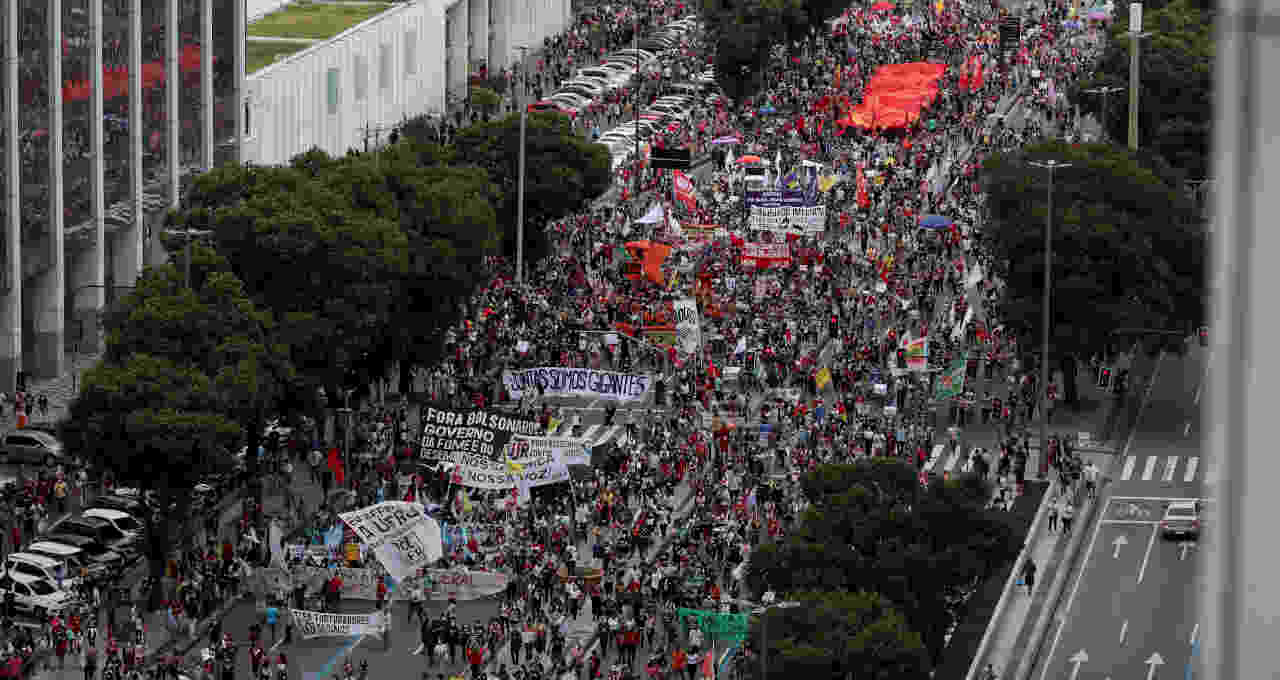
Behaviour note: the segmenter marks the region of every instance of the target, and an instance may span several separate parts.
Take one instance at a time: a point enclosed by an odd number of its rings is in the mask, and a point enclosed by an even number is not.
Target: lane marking
[[[1146,570],[1149,562],[1149,558],[1159,531],[1159,525],[1153,526],[1150,540],[1149,540],[1146,552],[1143,559],[1137,579],[1138,584],[1143,582]]]
[[[1158,456],[1147,456],[1143,471],[1142,478],[1143,481],[1149,481],[1152,479],[1158,459]]]
[[[1053,641],[1047,662],[1043,664],[1040,680],[1045,680],[1048,676],[1056,650],[1072,610],[1073,604],[1078,592],[1087,568],[1088,556],[1093,554],[1097,539],[1103,524],[1099,521],[1094,527],[1087,550],[1084,554],[1086,562],[1077,572],[1074,583],[1065,605],[1065,609]],[[1101,515],[1105,516],[1113,499],[1108,499]]]
[[[1190,638],[1190,644],[1195,645],[1198,641],[1199,623],[1196,623],[1193,628]]]
[[[1167,456],[1166,463],[1163,471],[1162,478],[1163,483],[1172,481],[1178,460],[1180,456]]]
[[[1184,429],[1184,438],[1189,436],[1192,427],[1192,423],[1189,419],[1185,424]]]
[[[1127,456],[1126,458],[1121,477],[1121,481],[1129,481],[1133,474],[1136,464],[1137,456]]]
[[[1100,523],[1111,525],[1120,525],[1143,526],[1158,525],[1160,521],[1154,520],[1142,520],[1120,519],[1103,519]]]
[[[1199,457],[1190,457],[1184,475],[1184,482],[1192,482],[1198,469]]]
[[[1122,646],[1125,644],[1127,635],[1128,621],[1129,620],[1125,619],[1122,624],[1120,635],[1120,645]]]
[[[1169,497],[1157,497],[1139,496],[1135,497],[1125,496],[1115,496],[1110,500],[1119,501],[1159,501],[1163,502],[1193,500],[1210,501],[1213,499],[1191,496]]]
[[[954,472],[957,465],[963,455],[958,451],[954,451],[948,459],[944,467],[944,472],[949,473]]]

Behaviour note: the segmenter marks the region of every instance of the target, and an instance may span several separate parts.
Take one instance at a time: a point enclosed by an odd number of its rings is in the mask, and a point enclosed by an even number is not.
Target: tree
[[[1140,54],[1140,103],[1138,121],[1140,145],[1155,151],[1193,179],[1209,178],[1213,109],[1213,79],[1215,55],[1215,10],[1196,0],[1174,0],[1161,6],[1145,5],[1143,27],[1153,34],[1143,39]],[[1130,65],[1130,43],[1125,22],[1118,22],[1110,31],[1109,42],[1095,76],[1073,88],[1070,96],[1083,110],[1103,120],[1102,97],[1084,93],[1089,89],[1101,86],[1118,86],[1125,89],[1109,96],[1104,127],[1112,140],[1122,144],[1128,137],[1128,96]]]
[[[471,101],[471,105],[480,110],[485,121],[489,121],[493,113],[501,107],[502,103],[502,98],[498,93],[491,89],[473,86],[470,90]]]
[[[768,655],[768,677],[851,677],[872,680],[924,680],[929,677],[930,664],[926,650],[918,635],[912,632],[901,614],[884,598],[874,593],[862,591],[837,592],[819,591],[802,591],[789,594],[787,600],[798,603],[799,607],[771,609],[756,617],[750,633],[753,649],[762,650]],[[760,669],[751,669],[757,678],[761,678]]]
[[[820,590],[840,592],[861,589],[880,594],[900,610],[913,631],[918,632],[934,664],[945,647],[945,632],[954,622],[965,599],[982,580],[1016,557],[1018,545],[1007,517],[984,508],[991,492],[982,480],[969,476],[921,489],[911,465],[895,459],[876,459],[845,465],[819,465],[801,481],[812,506],[803,514],[799,525],[784,542],[762,546],[750,555],[745,583],[754,593]]]
[[[169,266],[146,269],[132,292],[103,316],[106,344],[103,360],[87,372],[80,390],[59,430],[68,446],[125,480],[158,493],[162,523],[148,519],[150,568],[157,585],[152,594],[152,607],[158,605],[164,556],[168,554],[173,522],[188,515],[190,492],[202,475],[232,468],[232,452],[256,426],[260,432],[261,411],[280,395],[280,385],[291,378],[286,349],[270,342],[271,318],[256,309],[237,280],[227,272],[214,272],[203,278],[198,289],[186,288],[178,271]],[[249,456],[252,474],[256,457]]]
[[[541,225],[568,215],[608,190],[611,180],[611,166],[608,152],[603,145],[588,142],[575,132],[568,118],[557,113],[530,113],[526,119],[525,258],[534,261],[548,250]],[[487,171],[492,181],[500,188],[502,200],[496,207],[498,218],[502,224],[515,225],[518,210],[517,199],[520,117],[518,113],[496,121],[479,123],[460,130],[455,138],[456,164],[476,166]],[[504,233],[504,253],[514,256],[516,240],[513,228]]]
[[[1051,158],[1073,165],[1054,172],[1052,327],[1052,355],[1070,360],[1108,352],[1114,330],[1121,327],[1190,330],[1204,319],[1206,230],[1202,221],[1180,187],[1180,175],[1155,156],[1129,153],[1125,148],[1101,144],[1071,145],[1051,141],[989,158],[981,171],[988,197],[983,236],[993,242],[995,272],[1005,283],[1000,318],[1029,345],[1040,341],[1042,311],[1044,226],[1047,212],[1047,171],[1026,163]],[[1073,381],[1067,381],[1066,401],[1075,402]]]
[[[703,8],[715,45],[717,82],[731,99],[741,100],[751,96],[763,88],[765,81],[763,77],[774,46],[785,46],[809,36],[811,30],[829,31],[825,22],[840,15],[849,5],[832,0],[703,0]]]

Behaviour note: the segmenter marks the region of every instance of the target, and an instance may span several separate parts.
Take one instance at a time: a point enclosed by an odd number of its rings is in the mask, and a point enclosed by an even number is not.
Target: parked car
[[[109,549],[131,558],[140,553],[140,544],[136,539],[125,534],[105,520],[91,517],[73,517],[62,520],[52,527],[49,534],[68,534],[85,536],[93,539]]]
[[[118,574],[124,567],[124,557],[113,551],[106,551],[97,555],[92,555],[83,548],[59,541],[40,540],[34,542],[26,548],[27,552],[57,560],[65,564],[66,574],[72,575],[73,583],[78,582],[82,570],[86,572],[90,578]]]
[[[40,621],[47,621],[52,614],[60,614],[73,604],[76,599],[67,591],[56,588],[52,583],[45,579],[25,574],[16,573],[0,578],[0,599],[5,598],[10,590],[14,596],[14,605],[17,612],[28,615]]]
[[[0,449],[0,463],[41,464],[51,466],[63,460],[65,456],[62,444],[55,436],[45,432],[25,429],[11,432],[5,435],[3,445]]]
[[[142,541],[145,528],[142,523],[127,513],[122,511],[102,508],[91,508],[83,511],[82,516],[102,519],[108,522],[120,532],[126,536],[132,538],[135,543]]]
[[[150,510],[144,502],[138,499],[116,494],[105,494],[96,498],[89,504],[89,508],[100,508],[117,510],[127,513],[140,523],[145,522],[146,514]]]
[[[42,541],[60,544],[81,550],[92,562],[108,564],[108,568],[118,572],[133,561],[137,556],[131,557],[110,549],[105,545],[95,539],[75,534],[54,532],[41,537]]]
[[[59,577],[59,568],[64,562],[48,556],[26,551],[11,553],[4,559],[4,575],[25,575],[33,577],[46,579],[56,584]],[[61,574],[64,581],[72,575],[64,568]]]

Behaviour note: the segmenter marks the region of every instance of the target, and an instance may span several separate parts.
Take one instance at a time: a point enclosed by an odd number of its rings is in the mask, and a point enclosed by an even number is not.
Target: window
[[[383,91],[387,90],[390,86],[392,74],[392,52],[389,44],[384,43],[380,45],[379,56],[379,89]]]
[[[338,112],[339,104],[340,84],[338,68],[329,68],[327,74],[328,113],[335,116]]]
[[[31,584],[31,587],[35,594],[41,596],[48,596],[53,594],[56,592],[52,585],[51,585],[46,581],[40,580],[42,581],[36,581]]]
[[[23,574],[25,574],[37,577],[43,577],[44,573],[39,569],[25,562],[18,562],[14,571]]]
[[[365,56],[357,54],[354,58],[354,83],[355,97],[356,101],[362,101],[365,99],[369,78],[367,60]]]
[[[416,42],[417,32],[414,30],[406,30],[405,35],[404,49],[405,55],[405,75],[416,75],[417,71],[416,58]]]

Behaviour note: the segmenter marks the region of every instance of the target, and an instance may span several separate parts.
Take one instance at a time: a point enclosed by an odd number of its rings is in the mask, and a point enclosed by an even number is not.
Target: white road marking
[[[944,467],[944,473],[950,473],[954,472],[957,465],[960,461],[963,455],[958,451],[954,451],[948,459]]]
[[[1184,482],[1189,482],[1193,481],[1198,467],[1199,457],[1189,457],[1188,463],[1184,475]]]
[[[1158,459],[1158,456],[1148,456],[1144,465],[1142,480],[1145,481],[1149,481],[1152,479]]]
[[[1168,482],[1172,481],[1178,460],[1180,456],[1167,456],[1166,463],[1162,475],[1162,482]]]
[[[1120,645],[1124,645],[1126,640],[1128,623],[1127,619],[1123,621],[1120,633]]]
[[[1115,525],[1146,526],[1159,524],[1159,521],[1155,520],[1143,520],[1121,519],[1105,519],[1100,522],[1104,524]]]
[[[1140,567],[1140,570],[1137,578],[1137,582],[1140,583],[1143,581],[1148,564],[1150,555],[1159,531],[1159,526],[1152,526],[1152,532],[1151,537],[1148,543],[1147,549]]]
[[[1073,603],[1077,595],[1085,573],[1087,569],[1087,561],[1086,565],[1078,570],[1075,581],[1069,594],[1063,610],[1064,614],[1054,638],[1048,658],[1052,661],[1068,619],[1071,615]],[[1085,556],[1092,554],[1101,528],[1103,524],[1100,522],[1095,524]],[[1044,663],[1040,679],[1046,679],[1052,666],[1052,663]],[[1109,498],[1102,514],[1105,517],[1107,508],[1111,502]]]
[[[1191,421],[1186,421],[1184,428],[1184,437],[1189,437],[1190,432],[1192,427]]]
[[[594,441],[593,438],[596,432],[601,426],[597,424],[593,424],[588,426],[580,438],[585,441]]]
[[[1193,645],[1197,644],[1198,638],[1199,625],[1200,624],[1196,623],[1191,634],[1190,640],[1190,644]]]
[[[1121,477],[1121,481],[1127,481],[1131,479],[1133,474],[1136,463],[1137,456],[1127,456],[1126,458]]]
[[[1149,501],[1166,502],[1177,501],[1198,500],[1209,502],[1213,499],[1205,498],[1198,498],[1193,496],[1169,497],[1149,497],[1143,496],[1139,497],[1119,496],[1115,496],[1110,499],[1112,501]]]

